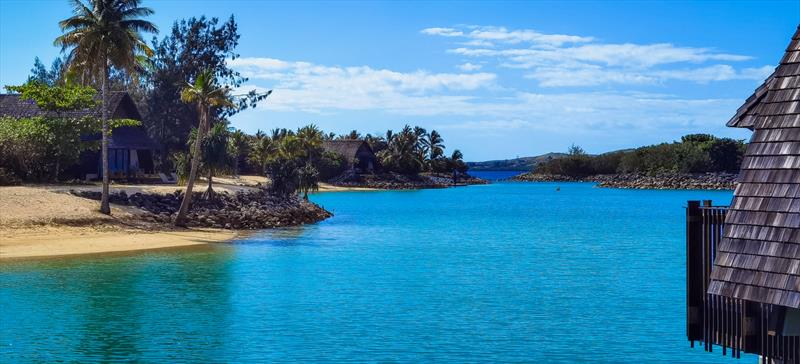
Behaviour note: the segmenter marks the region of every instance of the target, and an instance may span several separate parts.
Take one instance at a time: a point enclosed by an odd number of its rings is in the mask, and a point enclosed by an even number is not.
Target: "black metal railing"
[[[775,362],[800,364],[800,336],[784,336],[780,329],[785,313],[785,307],[726,297],[707,293],[712,269],[724,232],[727,207],[713,206],[710,200],[702,201],[689,201],[687,207],[686,245],[687,259],[687,301],[687,336],[693,348],[696,341],[701,343],[706,351],[713,352],[715,346],[721,347],[723,355],[730,353],[732,357],[739,358],[743,352],[761,355],[768,363]]]

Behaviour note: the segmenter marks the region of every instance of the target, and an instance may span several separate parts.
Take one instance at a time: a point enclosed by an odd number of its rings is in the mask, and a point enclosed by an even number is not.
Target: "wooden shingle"
[[[774,73],[746,101],[729,122],[728,126],[750,128],[753,133],[742,162],[739,178],[732,203],[726,217],[722,240],[719,244],[708,290],[712,294],[796,308],[800,308],[800,28],[799,26]]]

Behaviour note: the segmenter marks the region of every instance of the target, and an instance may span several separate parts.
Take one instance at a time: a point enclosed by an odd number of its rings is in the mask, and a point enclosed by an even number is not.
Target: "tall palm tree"
[[[196,179],[201,157],[201,145],[202,141],[209,129],[209,117],[212,107],[236,107],[231,99],[229,87],[218,87],[216,77],[212,70],[207,69],[199,74],[194,81],[194,83],[187,83],[181,91],[181,101],[188,103],[194,103],[197,105],[199,118],[198,132],[192,148],[191,164],[189,177],[184,197],[174,223],[177,226],[186,226],[186,215],[191,203],[193,186]]]
[[[72,0],[73,16],[58,23],[64,33],[55,39],[54,44],[61,47],[63,52],[69,51],[67,58],[70,72],[81,75],[83,81],[101,84],[102,110],[102,159],[103,181],[100,211],[105,214],[110,214],[109,197],[108,141],[109,131],[108,98],[109,68],[112,67],[134,77],[142,69],[141,64],[143,57],[151,57],[153,52],[143,40],[141,32],[157,33],[156,25],[140,18],[154,13],[150,8],[140,7],[140,0],[93,0],[87,5],[80,0]]]

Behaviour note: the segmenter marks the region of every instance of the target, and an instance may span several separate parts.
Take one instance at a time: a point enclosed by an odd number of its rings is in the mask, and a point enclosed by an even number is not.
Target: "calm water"
[[[265,232],[236,242],[203,249],[141,253],[124,256],[81,258],[5,263],[0,271],[0,362],[100,361],[127,360],[154,362],[309,362],[615,362],[709,362],[730,363],[732,359],[690,348],[684,337],[684,204],[687,199],[713,198],[718,204],[730,202],[730,192],[676,191],[642,191],[593,188],[585,183],[537,184],[505,183],[491,185],[407,192],[362,192],[318,194],[312,198],[337,214],[334,218],[314,226]],[[750,356],[741,363],[756,363]]]

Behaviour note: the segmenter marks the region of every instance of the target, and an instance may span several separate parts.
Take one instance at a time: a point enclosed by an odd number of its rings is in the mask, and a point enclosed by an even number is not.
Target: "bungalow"
[[[742,162],[738,183],[730,207],[713,207],[709,200],[701,206],[699,201],[690,201],[687,210],[687,335],[690,342],[700,341],[708,352],[717,346],[737,357],[743,352],[758,354],[763,357],[765,363],[800,363],[800,27],[799,25],[777,69],[747,100],[727,125],[731,127],[749,128],[753,132]]]
[[[338,154],[342,156],[348,164],[348,170],[358,173],[374,173],[378,168],[379,164],[373,151],[367,142],[360,140],[348,139],[350,140],[328,140],[323,142],[323,148],[326,152],[330,152]]]
[[[142,126],[123,126],[113,130],[109,142],[109,167],[112,177],[118,178],[122,177],[126,178],[144,174],[154,174],[154,163],[153,154],[158,148],[157,144],[151,140]],[[0,98],[0,116],[6,116],[18,118],[40,116],[46,113],[37,106],[33,100],[22,99],[19,94],[2,94]],[[129,119],[142,121],[142,117],[134,101],[127,92],[110,92],[108,106],[108,113],[112,119]],[[81,156],[79,165],[74,166],[67,171],[77,177],[91,179],[102,175],[101,152],[97,150],[84,152]],[[92,116],[100,117],[102,112],[101,105],[95,108],[69,112],[64,115],[78,117]],[[101,136],[97,134],[84,136],[84,140],[100,140]]]

